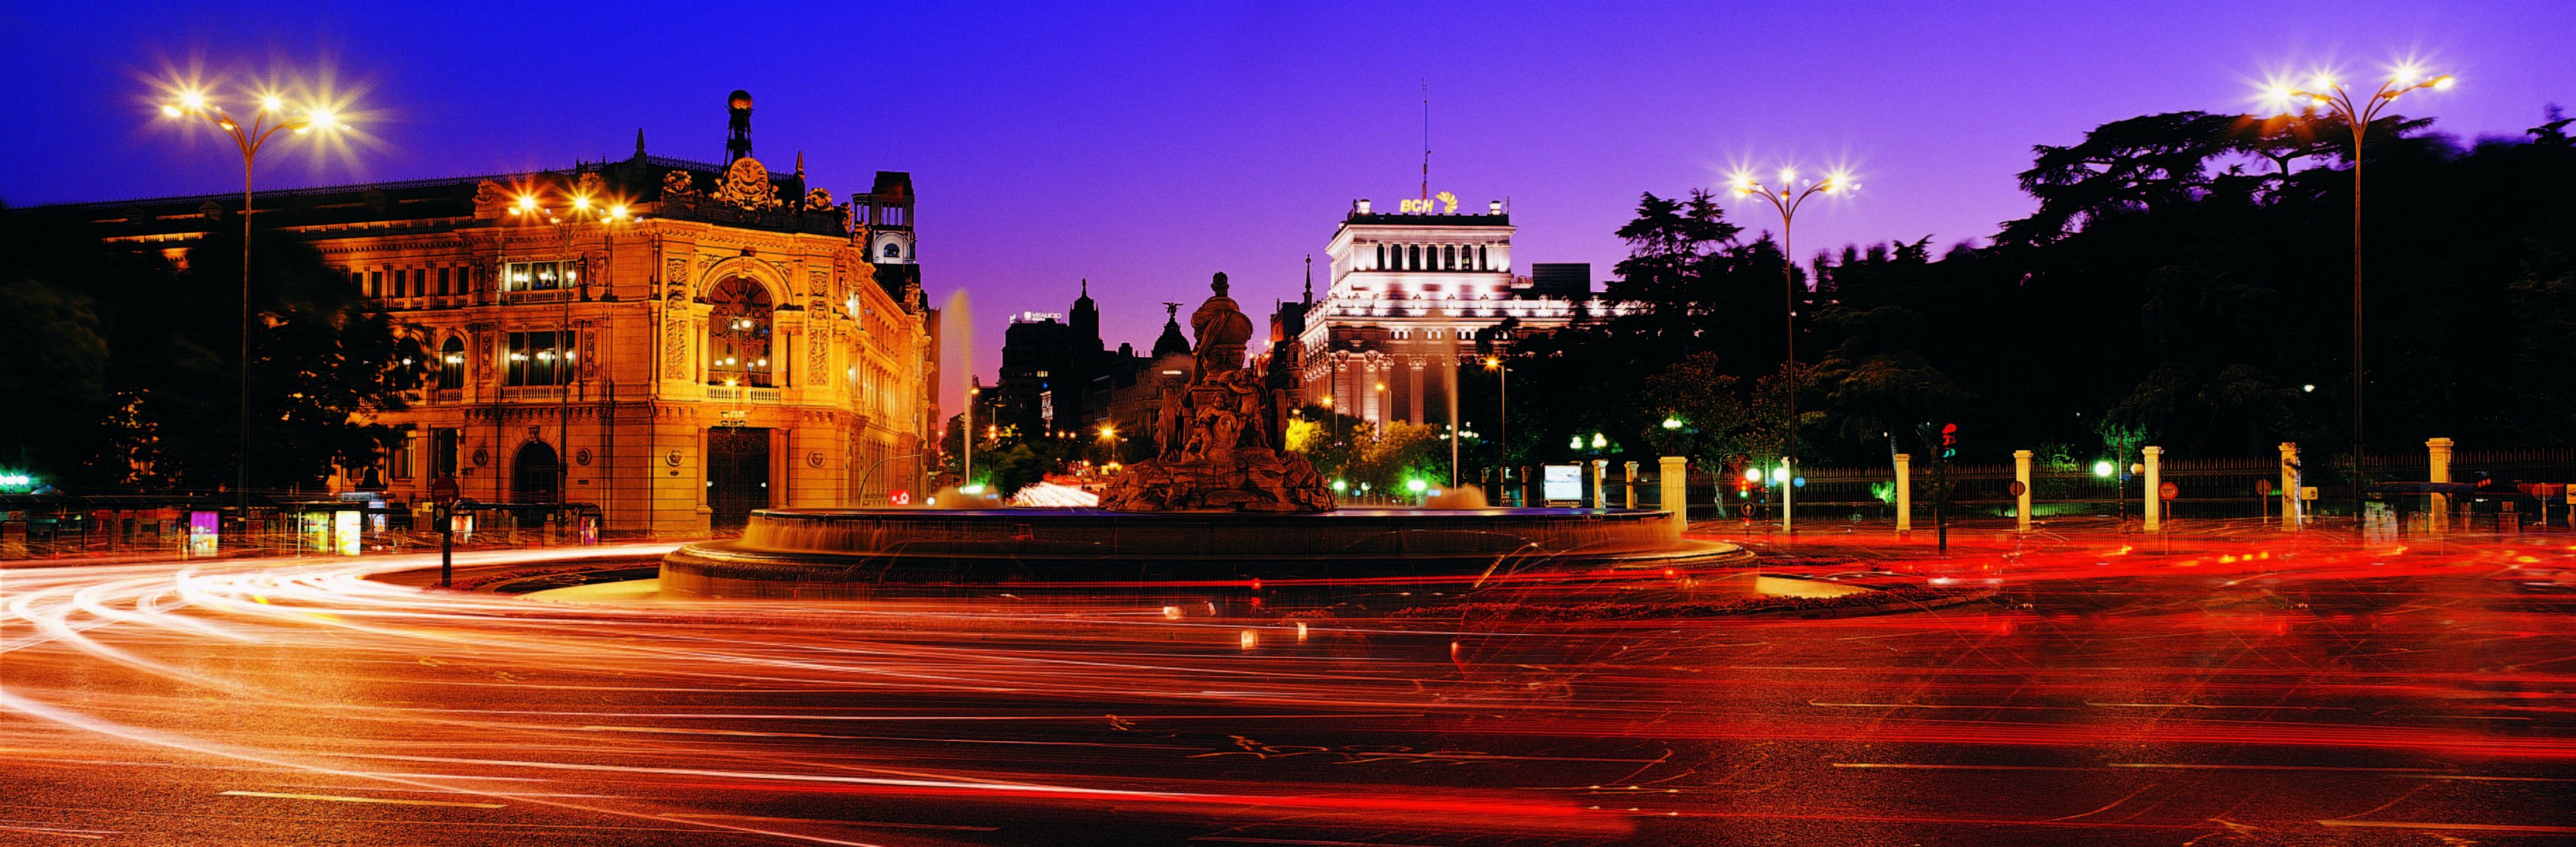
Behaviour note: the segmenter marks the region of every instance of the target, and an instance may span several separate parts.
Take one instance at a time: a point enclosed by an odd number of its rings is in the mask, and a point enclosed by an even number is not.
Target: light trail
[[[330,823],[355,843],[418,843],[490,843],[563,828],[620,843],[1045,844],[1073,820],[1090,836],[1131,827],[1152,842],[1469,844],[1517,837],[1559,843],[1800,840],[2049,840],[2049,833],[2163,844],[2222,819],[2272,833],[2402,827],[2551,835],[2572,810],[2553,790],[2576,775],[2576,597],[2525,588],[2515,574],[2576,567],[2576,549],[2526,540],[2345,548],[2320,535],[2234,537],[2224,532],[2170,538],[2168,551],[2100,538],[1956,545],[1953,557],[1888,555],[1892,538],[1774,554],[1763,573],[1878,587],[1941,584],[1992,588],[1971,602],[1870,617],[1664,617],[1636,610],[1737,596],[1733,573],[1517,571],[1485,577],[1110,583],[808,606],[716,601],[599,605],[405,587],[372,577],[431,563],[423,556],[130,563],[0,569],[0,831],[39,837],[219,841],[219,821],[322,821],[207,802],[379,806],[395,817]],[[469,567],[514,567],[559,561],[553,550],[462,554]],[[1521,621],[1510,611],[1589,604],[1629,617]],[[582,550],[603,559],[653,557],[668,544]],[[1441,610],[1467,601],[1504,612],[1467,620]],[[2379,802],[2380,823],[2336,818]]]

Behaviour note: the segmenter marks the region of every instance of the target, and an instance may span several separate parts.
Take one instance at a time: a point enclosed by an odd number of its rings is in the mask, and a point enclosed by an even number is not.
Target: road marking
[[[718,814],[664,813],[657,817],[686,820],[716,820],[841,825],[871,827],[988,832],[997,831],[998,827],[982,826],[925,824],[828,819],[816,819]]]
[[[505,804],[378,798],[328,795],[301,794],[229,790],[220,792],[222,795],[321,801],[477,808],[506,808]]]
[[[2516,832],[2561,834],[2576,833],[2576,827],[2532,825],[2506,825],[2450,823],[2333,820],[2318,820],[2318,824],[2331,827],[2385,828],[2396,829],[2488,831],[2493,832]]]

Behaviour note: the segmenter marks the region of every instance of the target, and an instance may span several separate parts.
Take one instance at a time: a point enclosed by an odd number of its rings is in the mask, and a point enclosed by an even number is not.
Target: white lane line
[[[320,801],[431,806],[498,809],[505,808],[505,804],[418,800],[325,795],[226,790],[221,795]]]

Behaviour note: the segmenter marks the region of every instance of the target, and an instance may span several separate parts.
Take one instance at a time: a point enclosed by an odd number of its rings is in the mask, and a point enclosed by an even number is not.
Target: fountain
[[[1197,372],[1186,387],[1165,391],[1154,428],[1157,456],[1133,464],[1114,481],[1097,509],[963,509],[781,508],[755,511],[738,539],[687,545],[664,558],[661,591],[677,596],[822,599],[869,596],[886,585],[1154,582],[1262,579],[1336,579],[1394,575],[1466,575],[1531,567],[1604,569],[1703,567],[1751,559],[1733,544],[1682,539],[1676,515],[1658,510],[1546,508],[1476,509],[1342,509],[1306,457],[1283,449],[1289,386],[1244,366],[1244,351],[1253,327],[1230,297],[1222,272],[1212,282],[1213,295],[1192,315]]]

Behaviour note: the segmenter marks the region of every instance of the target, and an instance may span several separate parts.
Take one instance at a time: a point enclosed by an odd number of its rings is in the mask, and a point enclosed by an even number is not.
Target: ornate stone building
[[[261,225],[302,235],[433,356],[431,378],[405,410],[382,415],[401,432],[374,469],[349,469],[347,478],[378,477],[393,500],[420,503],[433,479],[452,475],[467,498],[499,502],[596,503],[608,529],[683,533],[742,523],[753,508],[877,503],[922,490],[935,451],[936,317],[922,295],[913,239],[913,191],[908,173],[878,172],[869,192],[842,199],[806,181],[801,152],[791,172],[775,174],[749,154],[750,97],[734,92],[735,160],[723,165],[648,155],[640,133],[632,157],[540,172],[261,192],[255,209]],[[117,240],[181,255],[208,227],[238,225],[238,194],[88,205],[88,213],[122,231]]]
[[[1444,423],[1449,381],[1444,371],[1475,355],[1477,337],[1546,332],[1580,318],[1607,316],[1619,307],[1590,295],[1587,270],[1575,271],[1574,285],[1513,273],[1513,226],[1501,200],[1489,203],[1484,213],[1458,213],[1455,199],[1445,193],[1428,200],[1405,200],[1399,213],[1375,212],[1371,200],[1357,200],[1328,243],[1331,279],[1324,297],[1295,304],[1293,321],[1275,317],[1282,339],[1295,338],[1293,368],[1299,375],[1305,402],[1325,405],[1368,422]],[[1575,266],[1540,266],[1554,271]]]

